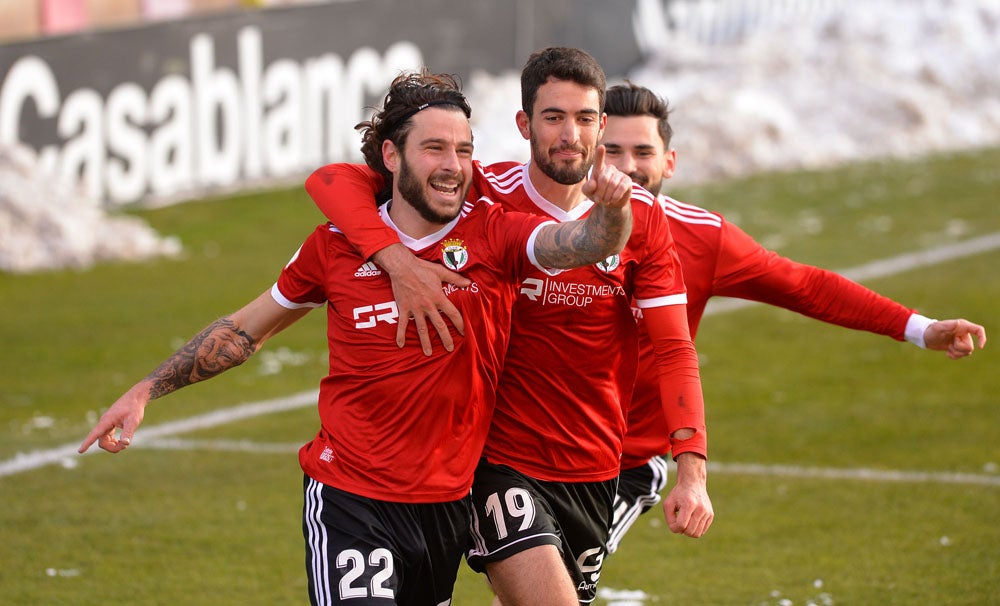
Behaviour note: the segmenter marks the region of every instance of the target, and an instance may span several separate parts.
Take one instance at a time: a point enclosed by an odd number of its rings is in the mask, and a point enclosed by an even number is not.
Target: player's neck
[[[541,171],[535,163],[529,163],[528,175],[534,188],[543,198],[567,212],[572,210],[586,199],[582,192],[583,181],[572,185],[564,185],[555,181]]]
[[[409,203],[396,192],[388,204],[388,214],[394,226],[405,235],[418,240],[440,231],[447,224],[441,224],[428,221]]]

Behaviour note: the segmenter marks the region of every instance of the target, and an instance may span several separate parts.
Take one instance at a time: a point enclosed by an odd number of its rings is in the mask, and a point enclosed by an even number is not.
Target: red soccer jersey
[[[853,329],[864,330],[902,340],[907,321],[913,311],[834,272],[798,263],[765,248],[736,226],[726,221],[722,215],[660,195],[659,201],[667,216],[683,270],[688,298],[687,311],[691,335],[695,336],[707,302],[713,295],[747,299],[786,308],[816,319]],[[650,458],[670,452],[670,444],[665,435],[665,420],[660,409],[656,372],[652,362],[652,348],[643,325],[640,310],[636,310],[640,337],[639,372],[629,412],[622,467],[629,468],[644,465]]]
[[[490,462],[509,466],[543,481],[602,481],[618,476],[625,423],[623,409],[630,399],[636,371],[637,333],[630,302],[635,299],[641,308],[685,303],[685,289],[668,226],[652,195],[636,186],[633,196],[633,232],[623,251],[603,262],[549,276],[533,270],[522,283],[513,314],[509,348],[497,395],[497,405],[484,452]],[[543,198],[531,185],[526,164],[506,162],[487,166],[475,187],[490,187],[490,196],[503,203],[505,209],[531,213],[560,221],[584,218],[594,204],[588,200],[568,213]],[[677,332],[687,338],[686,326]],[[703,419],[694,423],[701,430]]]
[[[522,286],[517,317],[524,320],[514,331],[499,396],[504,405],[495,416],[485,453],[495,462],[508,464],[539,479],[554,481],[602,481],[618,475],[624,431],[624,413],[636,374],[637,333],[629,304],[634,297],[642,308],[682,305],[685,300],[683,282],[667,223],[653,196],[637,186],[633,189],[633,230],[625,251],[600,264],[563,273],[557,281],[534,275]],[[396,238],[369,210],[371,197],[381,186],[381,177],[363,165],[328,165],[307,178],[306,188],[321,211],[348,234],[352,242],[367,258]],[[697,358],[685,321],[656,325],[660,354],[654,356],[664,375],[662,403],[670,410],[670,428],[690,427],[698,430],[696,437],[673,444],[674,455],[688,451],[705,455],[704,406],[697,370]],[[520,210],[562,221],[584,217],[593,204],[588,201],[567,214],[541,197],[527,178],[527,164],[497,163],[476,172],[471,200],[482,192],[511,210]]]
[[[321,381],[319,401],[321,428],[314,440],[302,447],[298,457],[305,473],[320,482],[365,497],[398,502],[444,502],[467,496],[495,403],[495,391],[506,348],[511,309],[519,282],[532,265],[533,237],[543,219],[517,213],[503,213],[499,207],[483,201],[437,233],[416,241],[399,233],[399,238],[420,258],[448,266],[473,280],[469,288],[448,288],[448,296],[462,313],[466,323],[465,337],[453,332],[455,350],[448,354],[438,342],[431,357],[423,355],[412,323],[405,347],[396,346],[397,314],[389,277],[359,254],[333,225],[318,226],[287,265],[272,290],[275,300],[287,307],[327,305],[330,358],[329,375]],[[382,219],[391,224],[384,210]]]

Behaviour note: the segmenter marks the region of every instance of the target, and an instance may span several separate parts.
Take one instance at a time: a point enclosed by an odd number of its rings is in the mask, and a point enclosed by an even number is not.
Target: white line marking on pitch
[[[713,461],[708,464],[709,472],[713,474],[736,475],[755,475],[817,479],[857,480],[866,481],[913,483],[965,484],[991,486],[1000,486],[1000,475],[944,472],[885,470],[866,468],[835,468],[786,465],[769,465],[742,463],[722,463]],[[260,443],[247,440],[197,440],[169,438],[137,443],[134,447],[145,449],[193,451],[197,450],[267,454],[290,454],[298,452],[302,443]]]
[[[317,391],[313,390],[277,399],[240,405],[172,422],[151,426],[145,426],[137,432],[137,437],[145,441],[212,427],[252,417],[305,407],[316,402]],[[900,255],[838,272],[857,281],[893,275],[914,269],[991,251],[1000,248],[1000,232],[918,252]],[[0,462],[0,478],[54,464],[62,464],[79,456],[76,443],[49,449],[17,454],[13,458]],[[756,304],[748,301],[735,299],[710,300],[704,315],[729,312]],[[991,479],[991,476],[973,476],[972,479],[979,478]],[[932,478],[926,481],[946,481]],[[88,454],[97,450],[93,446]],[[996,484],[989,480],[986,484]]]
[[[946,472],[884,470],[865,468],[836,468],[787,465],[769,465],[745,463],[724,463],[712,461],[708,465],[710,474],[735,475],[748,475],[818,479],[933,484],[961,484],[991,486],[1000,486],[1000,475]],[[296,454],[302,443],[264,443],[245,440],[155,438],[151,440],[137,441],[131,449],[230,452],[257,454]]]
[[[288,454],[297,453],[301,447],[303,443],[263,443],[246,440],[195,440],[175,438],[164,438],[146,442],[136,443],[135,448],[154,450],[177,450],[184,451],[207,450],[219,452],[236,452],[256,454]]]
[[[144,426],[136,432],[136,447],[143,441],[151,441],[197,430],[205,429],[267,414],[287,411],[316,404],[319,390],[312,390],[280,398],[230,407],[176,421],[150,426]],[[69,444],[60,447],[18,455],[0,463],[0,478],[52,464],[63,464],[83,455],[77,454],[78,444]],[[95,445],[85,455],[100,451]]]
[[[758,475],[815,479],[835,479],[886,482],[966,484],[989,486],[1000,486],[1000,476],[968,473],[882,470],[863,468],[840,468],[808,467],[788,465],[772,465],[708,462],[708,472],[735,475]]]

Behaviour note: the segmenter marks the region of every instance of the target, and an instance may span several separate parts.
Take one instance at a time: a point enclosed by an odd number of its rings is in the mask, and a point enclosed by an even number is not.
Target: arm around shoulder
[[[364,257],[369,258],[383,247],[400,242],[397,234],[383,222],[377,211],[376,196],[384,184],[383,177],[365,165],[339,163],[324,166],[316,170],[306,179],[305,189],[321,212],[338,228]]]

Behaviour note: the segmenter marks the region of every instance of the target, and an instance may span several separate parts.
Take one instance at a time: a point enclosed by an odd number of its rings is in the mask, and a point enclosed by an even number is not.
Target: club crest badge
[[[442,242],[442,261],[445,266],[454,271],[458,271],[464,267],[468,261],[468,252],[464,245],[463,241],[459,239],[447,239]]]
[[[606,273],[611,273],[620,266],[620,258],[618,254],[615,254],[596,264],[597,269]]]

